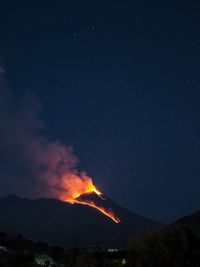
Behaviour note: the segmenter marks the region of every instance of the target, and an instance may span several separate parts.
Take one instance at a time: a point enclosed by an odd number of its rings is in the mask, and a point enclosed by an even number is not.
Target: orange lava
[[[75,203],[81,204],[89,206],[98,210],[111,219],[116,223],[120,223],[120,219],[117,217],[115,215],[111,210],[109,211],[102,207],[97,206],[94,202],[90,201],[92,202],[87,202],[76,200]]]
[[[74,173],[63,177],[62,182],[62,187],[67,189],[65,193],[63,189],[59,197],[62,200],[68,202],[72,204],[80,204],[89,206],[96,209],[111,219],[116,223],[120,223],[120,219],[116,216],[112,210],[108,210],[103,207],[99,206],[95,203],[93,201],[87,200],[80,200],[78,199],[81,195],[93,193],[97,194],[103,200],[105,200],[102,195],[102,192],[99,191],[93,183],[92,179],[85,174],[86,173],[81,173],[80,176]]]

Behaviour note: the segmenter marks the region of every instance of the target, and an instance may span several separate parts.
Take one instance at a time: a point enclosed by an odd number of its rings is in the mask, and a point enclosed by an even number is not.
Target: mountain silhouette
[[[179,224],[188,226],[192,231],[194,235],[196,235],[199,239],[200,237],[200,211],[197,211],[197,212],[190,214],[181,218],[175,222],[175,224]]]
[[[144,236],[144,235],[161,229],[164,225],[134,213],[122,207],[107,197],[103,196],[104,200],[100,200],[96,195],[92,194],[86,196],[82,195],[81,198],[86,198],[94,201],[105,208],[110,209],[120,218],[121,222],[117,224],[96,209],[80,204],[72,204],[61,201],[57,199],[51,199],[43,198],[35,200],[24,199],[13,195],[8,197],[0,198],[0,232],[4,231],[11,234],[20,233],[26,237],[34,241],[40,241],[49,243],[51,245],[59,245],[64,247],[85,246],[103,246],[107,247],[112,246],[120,246],[125,244],[128,240]]]

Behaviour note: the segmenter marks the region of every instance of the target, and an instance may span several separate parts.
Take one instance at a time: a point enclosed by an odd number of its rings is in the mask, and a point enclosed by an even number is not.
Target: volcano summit
[[[131,238],[136,238],[160,229],[164,225],[131,212],[123,208],[105,196],[100,197],[94,193],[81,195],[77,200],[80,202],[91,202],[102,207],[107,211],[112,210],[120,220],[120,223],[116,223],[107,216],[95,209],[91,208],[87,205],[82,205],[78,203],[71,204],[55,199],[38,199],[33,201],[15,196],[11,196],[0,198],[0,209],[1,213],[0,220],[0,231],[4,231],[10,233],[22,233],[26,237],[35,241],[40,241],[47,242],[52,245],[59,245],[64,247],[83,246],[102,246],[106,247],[111,246],[120,246],[124,244]]]

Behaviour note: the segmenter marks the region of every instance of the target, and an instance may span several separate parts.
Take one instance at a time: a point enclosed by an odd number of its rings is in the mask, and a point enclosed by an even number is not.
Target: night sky
[[[16,110],[25,93],[30,92],[38,98],[42,107],[39,113],[40,122],[44,125],[42,135],[49,140],[57,139],[67,146],[73,146],[75,155],[80,159],[79,168],[86,171],[103,192],[121,205],[135,212],[160,221],[169,222],[200,209],[200,59],[200,2],[195,0],[181,1],[120,1],[116,0],[94,1],[22,1],[9,0],[0,2],[0,73],[6,84],[0,90],[11,90],[15,104],[12,110]],[[7,161],[9,157],[0,151],[0,196],[14,193],[20,195],[19,187],[15,187],[17,176],[14,161]],[[9,175],[6,175],[6,161],[9,168]],[[2,122],[0,132],[4,127]]]

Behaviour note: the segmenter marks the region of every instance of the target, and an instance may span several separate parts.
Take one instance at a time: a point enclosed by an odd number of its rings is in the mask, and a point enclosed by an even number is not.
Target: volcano
[[[88,194],[84,194],[78,197],[76,202],[72,204],[56,199],[42,199],[32,200],[11,196],[0,198],[0,232],[4,231],[11,234],[20,233],[26,237],[34,241],[40,241],[49,243],[51,245],[59,245],[65,247],[72,247],[76,246],[83,247],[104,246],[102,247],[117,246],[123,246],[128,240],[141,237],[152,232],[159,230],[165,225],[136,214],[122,207],[104,195],[99,196],[93,192]],[[105,214],[96,209],[91,208],[90,206],[84,203],[92,203],[106,210],[115,214],[118,223]]]
[[[92,193],[87,193],[83,194],[77,198],[75,199],[75,203],[85,205],[96,209],[103,214],[112,220],[116,223],[120,223],[121,222],[120,218],[117,217],[112,209],[108,206],[109,202],[108,202],[106,197],[101,194],[98,194],[94,192]]]

